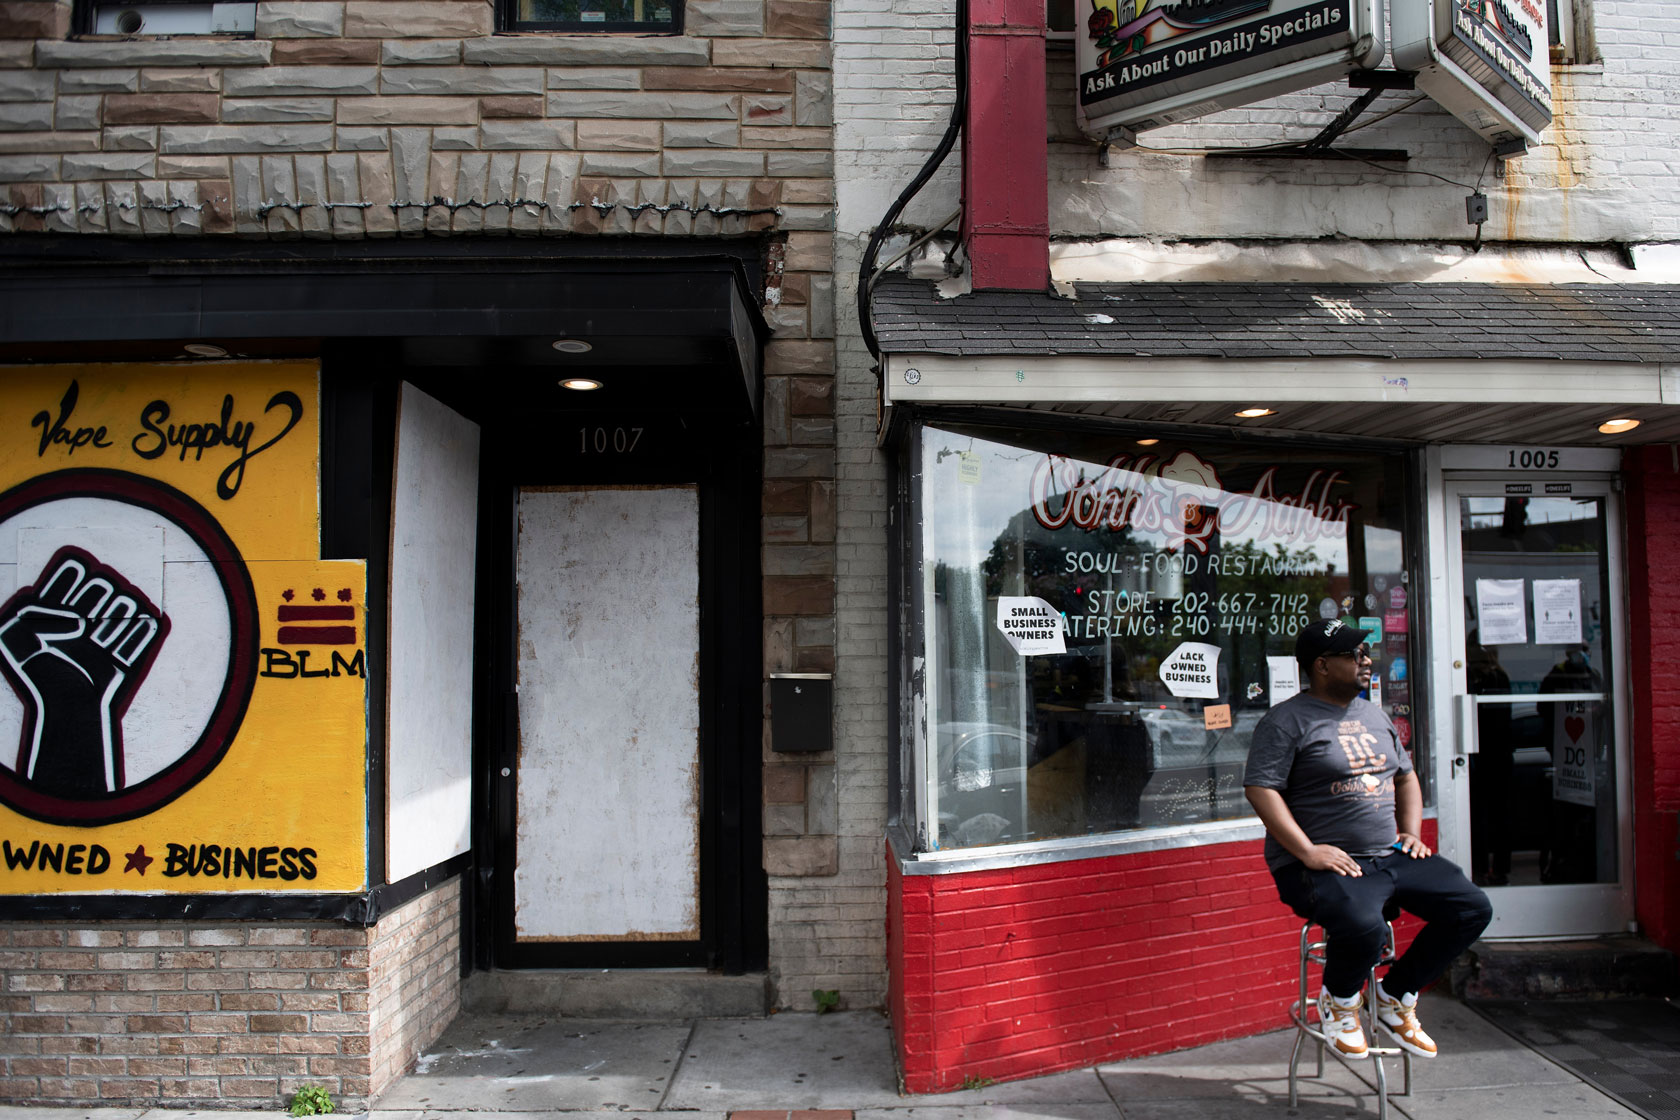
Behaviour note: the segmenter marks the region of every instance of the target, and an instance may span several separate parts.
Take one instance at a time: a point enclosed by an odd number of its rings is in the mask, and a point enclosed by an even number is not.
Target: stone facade
[[[458,878],[404,905],[367,927],[325,922],[9,922],[0,924],[0,1100],[70,1107],[240,1107],[269,1110],[305,1083],[325,1087],[342,1107],[361,1108],[436,1039],[460,1005],[459,890]]]
[[[763,539],[765,671],[832,671],[836,666],[836,577],[841,507],[836,494],[832,130],[828,4],[807,0],[689,0],[682,35],[501,34],[491,0],[264,0],[253,37],[126,38],[73,35],[71,0],[0,4],[0,234],[341,241],[381,238],[756,238],[765,246],[764,314],[774,332],[765,352]],[[811,987],[843,987],[876,1004],[885,986],[879,927],[879,853],[861,910],[824,887],[842,873],[847,789],[833,752],[784,761],[765,746],[765,854],[773,915],[799,914],[791,926],[772,916],[771,966],[783,1006],[802,1006]],[[423,1028],[387,1040],[402,1050]],[[823,933],[831,921],[846,932],[837,942]]]

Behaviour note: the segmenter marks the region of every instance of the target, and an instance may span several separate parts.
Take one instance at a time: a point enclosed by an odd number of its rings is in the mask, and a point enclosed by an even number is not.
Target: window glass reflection
[[[921,513],[929,670],[925,682],[939,808],[924,832],[937,847],[965,847],[1212,821],[1248,815],[1240,780],[1252,727],[1293,685],[1293,637],[1300,624],[1329,613],[1373,629],[1377,699],[1407,736],[1415,729],[1407,663],[1412,610],[1405,568],[1403,469],[1398,457],[1204,443],[1134,448],[1109,436],[931,426],[923,431]],[[1052,630],[1061,632],[1060,652],[1042,646]]]

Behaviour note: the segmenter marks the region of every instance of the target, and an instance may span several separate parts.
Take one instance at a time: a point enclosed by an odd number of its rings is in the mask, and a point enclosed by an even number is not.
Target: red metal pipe
[[[975,289],[1045,290],[1048,286],[1048,163],[1044,0],[971,0],[967,33],[969,49],[967,114],[963,147],[964,236]]]

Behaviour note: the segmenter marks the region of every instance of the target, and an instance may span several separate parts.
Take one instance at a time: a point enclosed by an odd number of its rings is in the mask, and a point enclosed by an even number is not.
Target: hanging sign
[[[1416,71],[1416,87],[1494,145],[1517,140],[1534,143],[1552,120],[1547,0],[1390,0],[1394,64],[1398,69]]]
[[[1064,625],[1060,613],[1053,605],[1038,597],[999,597],[996,618],[996,626],[1015,651],[1023,655],[1064,653],[1066,649],[1063,635]]]
[[[1141,131],[1205,115],[1335,79],[1353,69],[1377,65],[1384,53],[1376,0],[1093,0],[1084,27],[1075,29],[1079,126],[1088,133],[1105,136],[1113,128]]]

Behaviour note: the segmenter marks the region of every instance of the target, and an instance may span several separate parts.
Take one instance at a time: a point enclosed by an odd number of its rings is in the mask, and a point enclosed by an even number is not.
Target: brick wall
[[[1628,709],[1632,738],[1629,760],[1632,770],[1636,916],[1646,936],[1670,951],[1680,952],[1680,630],[1680,586],[1675,585],[1669,565],[1680,548],[1680,460],[1674,445],[1642,448],[1626,454],[1627,571],[1629,610],[1628,694],[1639,699]]]
[[[491,0],[260,2],[255,39],[65,39],[67,2],[21,6],[0,24],[0,230],[154,235],[231,232],[257,236],[343,238],[405,234],[623,233],[707,236],[771,230],[830,229],[830,104],[826,21],[801,0],[744,4],[690,0],[685,36],[493,35]]]
[[[1295,995],[1300,922],[1279,902],[1257,841],[957,874],[901,875],[889,852],[889,940],[892,975],[889,1000],[906,1091],[937,1092],[959,1088],[970,1079],[1010,1080],[1269,1031],[1284,1026]],[[1407,917],[1395,926],[1403,949],[1418,926]]]
[[[417,1057],[438,1038],[461,1009],[461,881],[456,878],[385,915],[375,927],[368,954],[370,1020],[366,1051],[369,1055],[369,1095],[375,1098],[411,1067]]]
[[[1074,125],[1074,65],[1072,49],[1054,44],[1049,50],[1050,234],[1075,238],[1358,238],[1468,241],[1477,233],[1465,221],[1464,198],[1478,182],[1491,203],[1484,239],[1544,242],[1663,241],[1680,240],[1680,156],[1670,144],[1650,144],[1649,136],[1672,137],[1678,125],[1671,95],[1680,65],[1680,6],[1640,0],[1593,0],[1592,15],[1601,62],[1553,69],[1556,121],[1537,148],[1507,165],[1508,177],[1488,164],[1488,145],[1432,102],[1422,101],[1346,136],[1350,145],[1406,148],[1411,157],[1404,167],[1310,161],[1208,161],[1206,149],[1310,139],[1355,97],[1343,81],[1142,134],[1137,151],[1110,150],[1107,166]],[[933,149],[951,107],[951,0],[848,0],[835,11],[835,96],[840,118],[836,142],[837,174],[844,200],[838,226],[844,237],[869,229]],[[906,215],[906,223],[926,225],[956,208],[955,156]],[[1405,105],[1415,94],[1395,92],[1382,96],[1359,123]]]
[[[813,990],[838,990],[843,1007],[880,1007],[886,998],[887,960],[883,923],[885,872],[880,849],[887,811],[888,623],[886,587],[888,502],[885,459],[875,450],[876,394],[855,329],[855,246],[844,243],[847,254],[833,262],[840,326],[827,354],[832,363],[837,352],[845,374],[833,380],[835,467],[832,516],[835,545],[834,599],[835,749],[832,764],[826,759],[814,764],[836,833],[823,849],[825,876],[801,881],[783,876],[771,879],[772,972],[781,1007],[811,1009]],[[767,797],[772,789],[773,771],[767,771]]]
[[[0,922],[0,1102],[71,1106],[277,1108],[302,1084],[323,1085],[343,1108],[359,1108],[442,1030],[458,1004],[458,880],[406,905],[370,929],[325,922],[270,923]]]

